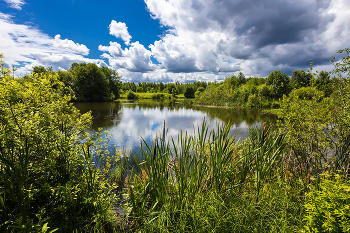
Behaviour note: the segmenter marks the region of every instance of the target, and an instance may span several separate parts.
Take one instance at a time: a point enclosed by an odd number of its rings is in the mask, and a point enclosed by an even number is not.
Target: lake
[[[162,132],[164,121],[168,130],[167,137],[176,137],[181,130],[189,135],[194,135],[194,127],[196,128],[202,124],[204,117],[209,123],[209,129],[216,128],[216,124],[223,122],[226,124],[231,121],[234,125],[230,132],[234,135],[238,134],[237,138],[246,139],[249,127],[262,124],[264,122],[274,122],[277,118],[273,115],[262,114],[261,109],[234,109],[188,105],[181,102],[161,100],[139,100],[133,101],[126,100],[122,100],[115,102],[80,102],[74,104],[83,114],[91,110],[93,118],[93,124],[90,131],[94,132],[100,128],[114,134],[111,137],[110,145],[116,145],[117,148],[129,151],[139,151],[141,137],[149,144],[158,135]]]

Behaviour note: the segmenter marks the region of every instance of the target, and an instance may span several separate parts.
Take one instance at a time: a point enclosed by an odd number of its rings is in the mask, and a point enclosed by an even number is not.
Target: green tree
[[[333,90],[333,83],[331,79],[330,80],[330,75],[328,72],[324,71],[320,71],[317,76],[318,76],[318,78],[313,80],[313,84],[311,84],[317,88],[317,90],[323,91],[326,94],[324,95],[328,97],[332,94]]]
[[[239,86],[240,85],[245,84],[247,80],[246,79],[244,74],[240,71],[237,77],[238,79]]]
[[[305,71],[299,69],[292,72],[291,81],[293,87],[297,89],[301,87],[311,86],[310,85],[310,83],[312,76],[310,73],[306,73]]]
[[[112,95],[113,93],[114,98],[119,98],[119,92],[121,89],[121,77],[117,72],[117,71],[104,66],[100,68],[108,80],[109,84],[109,88]]]
[[[320,71],[318,74],[318,79],[322,80],[326,82],[330,81],[330,74],[326,71]]]
[[[188,98],[194,98],[195,96],[195,91],[192,87],[188,86],[190,87],[186,87],[184,94],[185,97]]]
[[[45,73],[45,74],[50,73],[52,74],[53,72],[54,74],[53,69],[52,67],[45,68],[44,66],[35,66],[34,65],[33,70],[32,72],[36,74],[40,74]]]
[[[106,77],[103,71],[101,71],[99,67],[95,64],[91,63],[87,64],[85,63],[81,63],[77,64],[73,63],[70,70],[73,74],[75,79],[75,83],[74,90],[77,96],[76,96],[79,101],[107,101],[111,99],[109,81]]]
[[[272,97],[276,98],[280,98],[284,95],[288,95],[291,89],[290,84],[290,80],[288,76],[286,74],[276,70],[277,71],[273,71],[268,77],[266,81],[266,84],[270,86],[271,86],[271,93]]]

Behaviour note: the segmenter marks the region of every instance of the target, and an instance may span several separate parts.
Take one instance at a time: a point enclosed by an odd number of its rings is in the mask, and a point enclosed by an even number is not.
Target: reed
[[[165,231],[172,231],[173,227],[177,231],[198,231],[205,229],[202,221],[213,216],[209,213],[203,215],[203,210],[198,208],[220,208],[229,208],[225,211],[234,211],[230,208],[238,208],[240,201],[251,207],[253,211],[265,204],[269,195],[278,195],[270,189],[276,188],[270,183],[276,182],[277,176],[281,180],[284,175],[283,170],[284,151],[288,142],[286,132],[278,130],[264,124],[260,127],[251,128],[249,132],[249,138],[243,142],[237,141],[235,136],[230,134],[231,124],[217,124],[216,130],[209,130],[208,124],[204,119],[202,125],[197,127],[193,136],[181,131],[177,137],[166,140],[165,122],[161,138],[157,136],[150,146],[143,139],[140,154],[132,157],[136,165],[130,172],[128,176],[134,178],[129,180],[125,197],[127,201],[127,218],[133,220],[135,229],[151,231],[160,228]],[[287,189],[290,185],[280,181],[280,185]],[[175,222],[181,222],[182,226],[179,229]],[[231,216],[222,216],[226,222]],[[239,221],[245,221],[243,216]],[[278,205],[284,206],[285,202]],[[297,208],[295,210],[300,212],[301,210]],[[278,200],[283,198],[279,195]],[[280,215],[284,212],[280,210]],[[203,219],[199,220],[200,215]]]

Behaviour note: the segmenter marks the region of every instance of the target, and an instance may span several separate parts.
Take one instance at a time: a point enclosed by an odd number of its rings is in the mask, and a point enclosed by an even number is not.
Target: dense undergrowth
[[[93,138],[85,134],[84,130],[91,124],[91,117],[90,113],[82,115],[69,101],[70,97],[64,94],[66,90],[62,83],[58,81],[57,76],[32,75],[30,81],[22,82],[6,74],[0,81],[0,232],[58,232],[89,231],[103,232],[115,229],[116,223],[116,215],[113,209],[117,201],[114,191],[117,186],[115,179],[117,173],[113,171],[119,158],[117,153],[108,154],[108,150],[104,148],[105,143],[101,139]]]

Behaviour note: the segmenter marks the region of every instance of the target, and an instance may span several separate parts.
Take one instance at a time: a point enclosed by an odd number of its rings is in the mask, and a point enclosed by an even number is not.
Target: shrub
[[[270,89],[267,85],[263,84],[265,85],[261,85],[259,89],[259,96],[263,97],[268,98],[271,96],[271,91]]]
[[[250,96],[249,94],[247,105],[251,107],[258,106],[260,103],[260,99],[257,95],[253,94],[251,94]]]
[[[289,94],[291,95],[289,96],[294,97],[294,96],[300,99],[302,99],[311,100],[315,95],[319,101],[320,100],[324,97],[324,93],[321,91],[315,89],[317,88],[311,87],[301,87],[301,88],[294,90]]]
[[[152,99],[164,99],[165,95],[162,93],[156,93],[158,94],[153,94],[152,97]]]
[[[90,113],[82,115],[70,102],[70,96],[63,95],[65,88],[55,75],[40,74],[31,76],[30,81],[19,82],[15,79],[6,75],[0,79],[0,224],[0,232],[12,232],[16,229],[21,232],[43,232],[49,228],[61,232],[108,230],[113,220],[112,208],[115,195],[111,195],[110,190],[116,186],[108,182],[108,171],[111,166],[96,167],[93,160],[93,143],[89,142],[83,146],[80,142],[84,137],[84,130],[91,124],[91,117]],[[107,153],[100,161],[102,166],[104,158],[109,158]],[[111,160],[108,164],[115,164]]]
[[[339,174],[333,175],[326,174],[321,178],[317,190],[316,186],[312,186],[312,191],[307,194],[307,202],[305,206],[307,214],[305,218],[307,222],[305,228],[306,232],[350,232],[350,183],[342,178]]]
[[[129,90],[129,92],[127,94],[127,98],[130,99],[137,99],[140,97],[138,95],[131,90]]]

